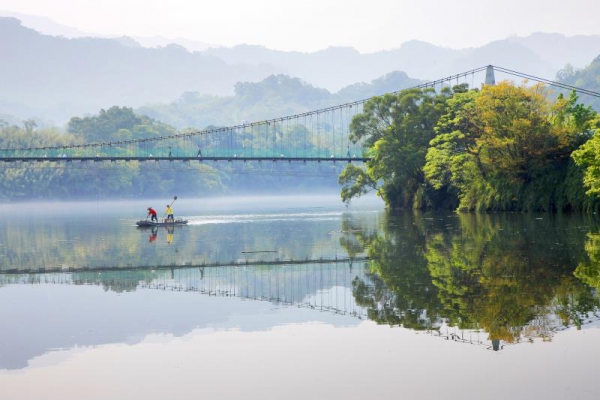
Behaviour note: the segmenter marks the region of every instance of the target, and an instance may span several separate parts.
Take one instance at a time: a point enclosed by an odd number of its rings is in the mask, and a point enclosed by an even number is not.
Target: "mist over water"
[[[368,195],[355,200],[348,206],[343,203],[338,195],[330,193],[316,194],[291,194],[259,196],[261,195],[247,196],[238,195],[219,197],[189,198],[179,196],[175,202],[173,198],[165,198],[141,200],[137,199],[110,201],[103,200],[73,201],[62,202],[56,201],[0,203],[0,219],[36,216],[50,217],[55,216],[65,217],[69,215],[99,215],[108,214],[125,218],[145,218],[147,207],[154,207],[159,215],[166,209],[166,205],[171,204],[178,216],[192,217],[202,215],[265,213],[275,213],[280,210],[284,210],[287,216],[289,211],[305,212],[312,210],[326,210],[339,212],[351,210],[379,210],[384,207],[383,202],[374,195]]]

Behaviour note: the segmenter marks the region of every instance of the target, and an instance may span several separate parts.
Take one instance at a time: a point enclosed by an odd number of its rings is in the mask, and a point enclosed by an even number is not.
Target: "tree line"
[[[175,192],[196,195],[222,193],[227,190],[282,191],[302,187],[332,188],[332,176],[339,175],[342,199],[347,202],[374,189],[391,208],[447,209],[466,211],[514,211],[587,212],[599,209],[600,175],[598,149],[600,118],[592,108],[579,104],[576,94],[554,97],[542,86],[518,86],[505,81],[498,85],[469,90],[468,85],[459,85],[436,92],[432,89],[413,89],[371,98],[350,124],[351,140],[364,143],[364,155],[372,159],[365,167],[349,163],[342,172],[341,166],[284,165],[270,166],[248,163],[241,165],[194,163],[190,164],[170,163],[168,168],[152,163],[101,163],[94,168],[74,163],[4,164],[0,172],[0,199],[11,200],[38,198],[119,197],[159,196]],[[37,129],[34,121],[26,121],[22,127],[0,122],[0,148],[44,147],[173,136],[178,129],[124,107],[113,107],[94,116],[71,118],[65,133],[55,128]],[[307,150],[305,126],[288,127],[280,132],[280,139],[291,146]],[[257,144],[264,140],[264,132],[257,131],[234,140]],[[159,142],[149,141],[145,149],[149,154],[167,154]],[[216,151],[222,144],[216,138],[202,143],[203,151]],[[173,150],[191,145],[172,139]],[[253,87],[238,89],[252,98]]]
[[[225,175],[205,164],[186,165],[172,164],[167,169],[155,163],[122,162],[108,163],[99,163],[90,167],[83,163],[61,163],[40,162],[36,163],[2,163],[0,171],[0,200],[59,199],[149,197],[167,195],[171,196],[173,192],[191,194],[210,192],[219,194],[224,188]],[[152,137],[176,134],[176,129],[145,116],[136,115],[131,108],[113,107],[107,110],[102,110],[98,115],[84,118],[75,117],[70,120],[65,133],[56,128],[36,129],[34,121],[25,121],[23,127],[0,122],[0,148],[5,149],[67,146],[88,143]],[[48,156],[57,156],[61,150],[48,150]]]
[[[350,129],[352,141],[364,140],[366,156],[372,158],[365,168],[349,164],[339,178],[342,199],[347,202],[374,189],[390,208],[447,209],[464,211],[549,212],[591,211],[599,209],[597,195],[600,191],[600,163],[598,142],[600,138],[600,116],[590,107],[579,104],[577,95],[552,97],[550,92],[541,85],[515,85],[509,81],[470,90],[465,84],[445,88],[438,93],[430,88],[408,90],[369,99],[362,113],[353,118]]]
[[[53,163],[44,161],[33,163],[1,163],[0,168],[0,200],[119,198],[170,196],[174,193],[191,196],[202,196],[236,192],[255,193],[312,190],[337,190],[336,176],[341,173],[342,165],[319,164],[261,163],[255,162],[237,163],[125,162]],[[250,143],[256,146],[269,146],[271,138],[262,128],[233,137],[217,133],[209,135],[169,139],[167,144],[157,138],[174,136],[178,131],[173,127],[144,115],[136,114],[132,108],[114,106],[93,116],[71,118],[64,133],[56,128],[38,129],[32,119],[19,126],[0,121],[0,148],[4,156],[34,155],[39,158],[69,156],[166,156],[170,153],[195,157],[201,148],[203,156],[229,154],[226,146],[250,147]],[[278,140],[300,151],[310,151],[315,145],[306,142],[306,126],[280,126]],[[85,149],[68,146],[109,142],[116,144]],[[129,147],[122,141],[148,139],[141,148]],[[17,149],[34,148],[38,150],[21,154]],[[328,152],[327,143],[319,143],[324,149]],[[322,126],[322,130],[333,129]]]

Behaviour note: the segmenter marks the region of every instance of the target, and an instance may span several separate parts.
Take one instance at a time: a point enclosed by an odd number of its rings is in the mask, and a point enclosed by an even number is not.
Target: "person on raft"
[[[152,207],[149,207],[147,208],[148,212],[148,216],[151,216],[151,221],[158,222],[157,213]]]
[[[167,214],[167,218],[166,222],[174,222],[173,210],[170,205],[167,205],[166,214]]]

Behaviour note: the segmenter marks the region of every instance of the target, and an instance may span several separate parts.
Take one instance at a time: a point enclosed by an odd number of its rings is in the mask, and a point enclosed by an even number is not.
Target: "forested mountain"
[[[600,92],[600,54],[593,61],[592,63],[585,68],[577,70],[571,68],[567,68],[561,71],[559,75],[560,81],[571,85],[584,88],[596,92]],[[581,95],[582,101],[586,104],[591,105],[596,111],[600,112],[600,99],[591,96]]]
[[[418,41],[406,42],[396,49],[365,54],[348,47],[334,47],[311,53],[277,51],[258,46],[241,45],[230,48],[214,48],[199,52],[189,52],[205,48],[206,43],[173,39],[174,44],[156,48],[142,47],[168,43],[162,38],[121,38],[80,37],[85,33],[61,26],[48,19],[27,19],[28,25],[56,34],[77,37],[72,39],[41,34],[23,26],[14,18],[0,17],[0,49],[2,56],[0,67],[0,114],[23,120],[33,118],[48,125],[65,123],[72,115],[80,115],[116,105],[132,107],[173,101],[187,92],[197,92],[203,97],[232,95],[237,82],[258,82],[273,74],[285,74],[344,97],[348,86],[370,82],[394,71],[402,71],[415,79],[430,80],[489,64],[493,64],[553,79],[556,73],[568,63],[579,69],[600,53],[600,36],[581,36],[567,37],[556,34],[535,34],[525,38],[512,37],[472,49],[449,49]],[[471,87],[478,86],[479,81],[469,81]],[[253,121],[259,117],[246,117]]]
[[[324,89],[317,88],[299,79],[283,75],[270,76],[258,83],[248,82],[241,82],[235,85],[235,96],[221,97],[201,94],[197,92],[186,92],[177,101],[167,104],[158,104],[141,107],[138,112],[179,128],[189,128],[202,129],[210,125],[225,126],[235,125],[243,121],[257,121],[301,113],[330,106],[368,98],[374,96],[418,85],[421,81],[409,78],[404,72],[393,72],[373,81],[369,84],[363,83],[351,85],[334,94]]]
[[[209,55],[198,53],[191,53],[181,46],[175,45],[154,49],[123,45],[121,40],[94,38],[69,39],[42,35],[35,31],[24,27],[15,18],[0,18],[0,52],[2,59],[0,66],[0,112],[22,118],[39,117],[61,122],[74,115],[92,112],[116,104],[137,107],[149,102],[174,100],[187,90],[223,95],[232,93],[234,84],[240,81],[254,81],[262,79],[276,71],[269,66],[231,65]]]

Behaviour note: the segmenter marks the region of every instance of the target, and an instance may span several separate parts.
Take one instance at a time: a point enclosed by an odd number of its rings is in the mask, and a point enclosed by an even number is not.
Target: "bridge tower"
[[[494,68],[492,65],[488,65],[486,69],[486,73],[485,84],[488,85],[495,85],[495,81]]]

